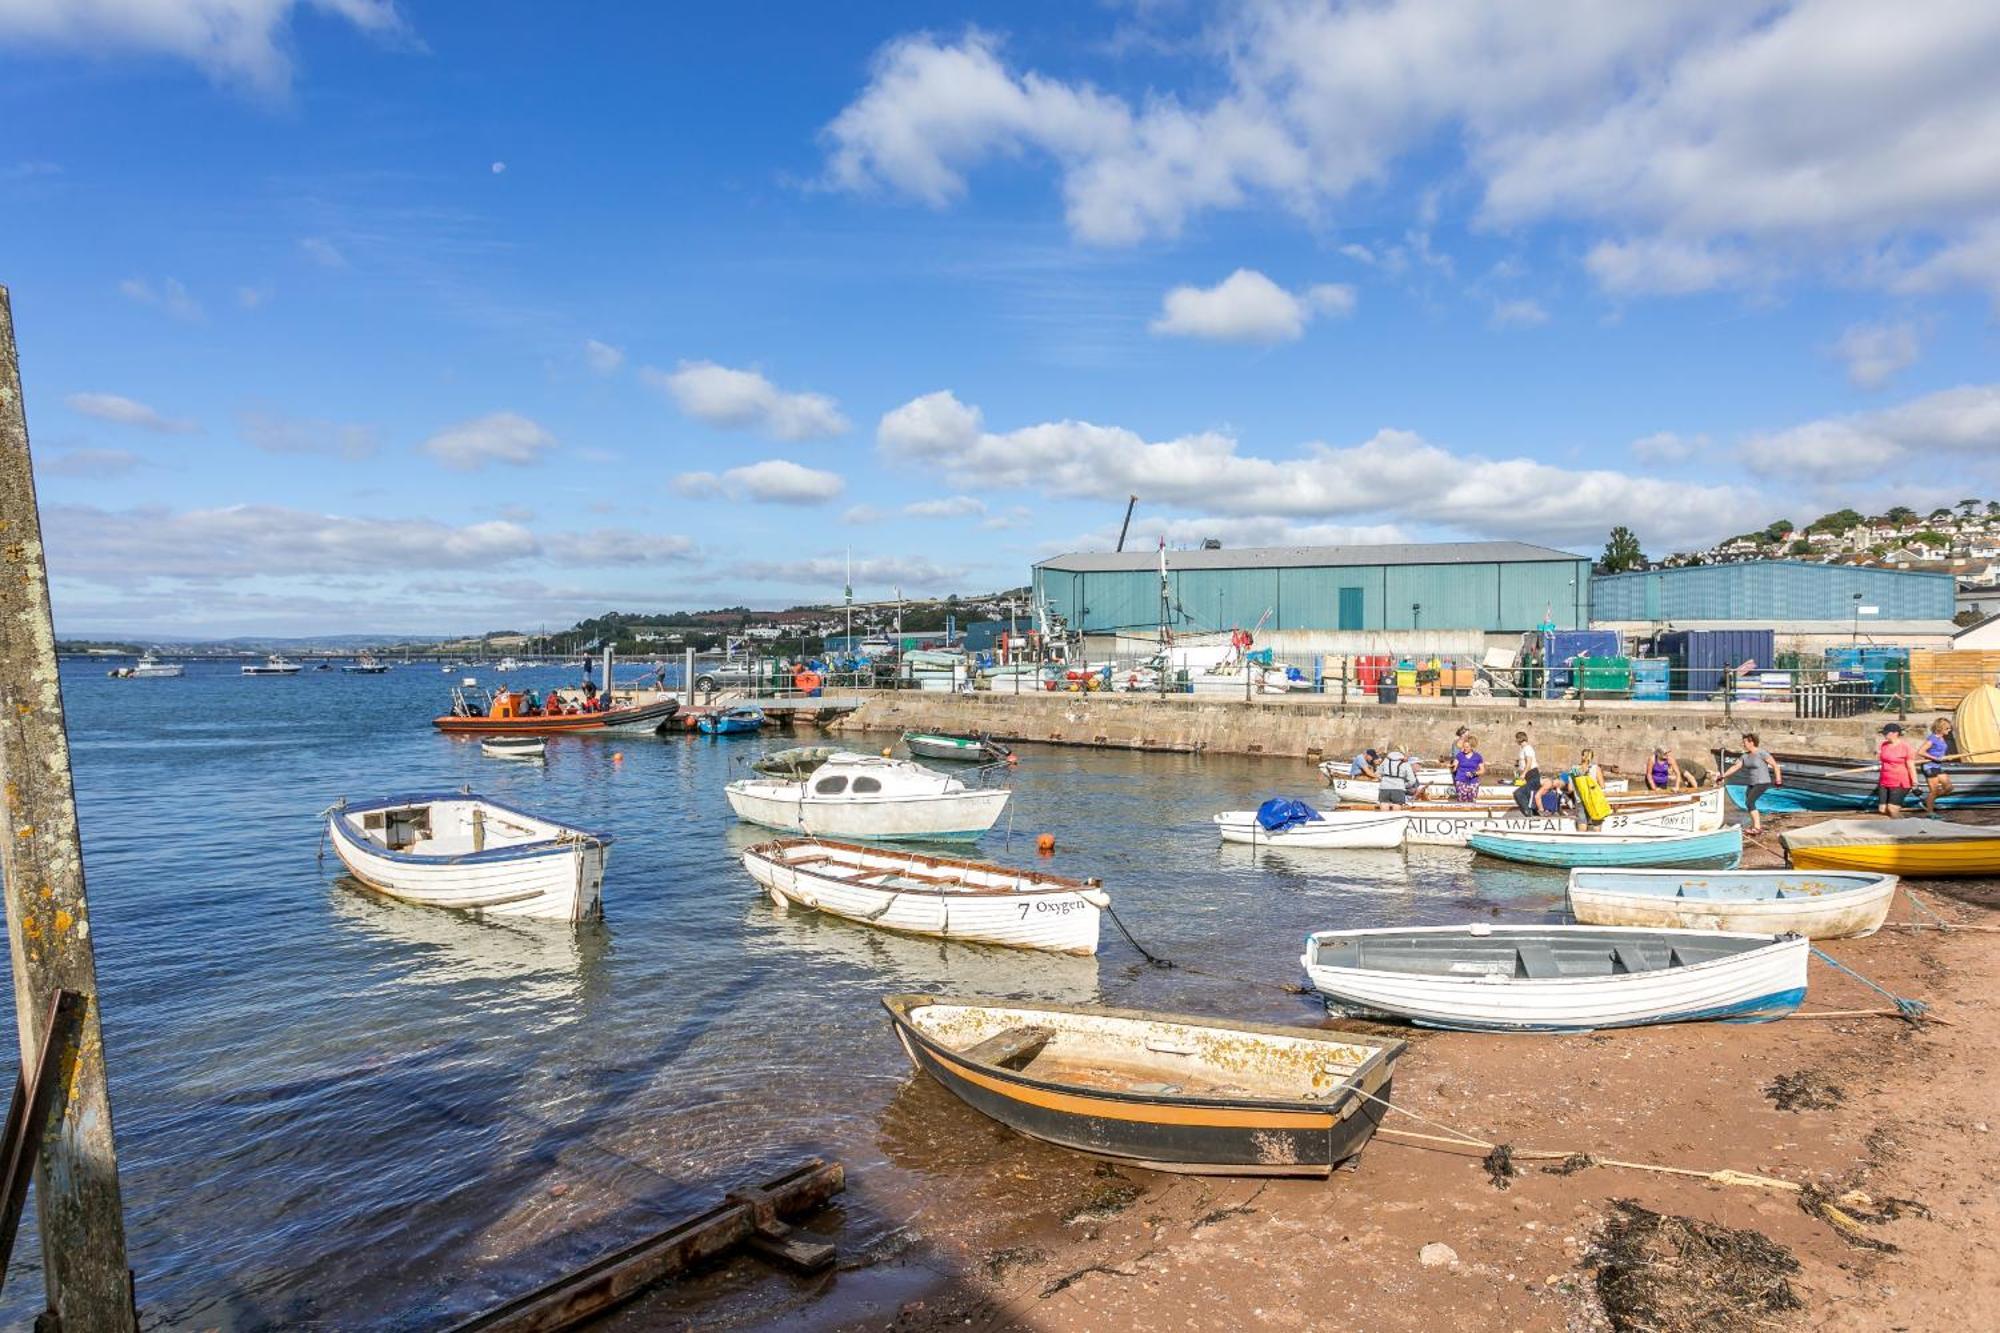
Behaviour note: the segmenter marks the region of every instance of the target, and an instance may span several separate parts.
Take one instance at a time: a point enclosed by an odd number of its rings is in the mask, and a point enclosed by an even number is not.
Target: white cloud
[[[809,468],[788,460],[770,459],[716,473],[690,472],[676,476],[673,485],[677,493],[689,498],[721,497],[739,501],[801,505],[821,504],[838,497],[845,488],[844,479],[835,473]]]
[[[682,361],[672,373],[646,366],[639,373],[643,381],[668,393],[684,414],[725,429],[754,429],[775,439],[797,441],[841,434],[850,427],[832,398],[816,393],[782,391],[759,372],[725,367],[710,361]]]
[[[1489,317],[1489,325],[1496,329],[1522,329],[1538,327],[1547,323],[1550,317],[1545,309],[1537,302],[1527,299],[1517,299],[1497,303]]]
[[[1161,314],[1149,327],[1154,334],[1196,337],[1218,341],[1269,344],[1301,338],[1309,321],[1317,314],[1347,315],[1355,305],[1354,288],[1340,284],[1319,284],[1295,296],[1258,271],[1241,267],[1212,288],[1177,286],[1164,296]]]
[[[1904,461],[1946,454],[1958,466],[2000,457],[2000,384],[1960,386],[1877,411],[1811,421],[1783,430],[1752,435],[1744,443],[1744,454],[1752,469],[1776,476],[1808,476],[1826,479],[1857,479],[1882,476],[1886,469]]]
[[[494,175],[504,174],[507,169],[507,164],[503,161],[496,161],[490,164],[490,173]]]
[[[1600,535],[1610,514],[1660,540],[1702,537],[1761,513],[1761,499],[1731,486],[1689,484],[1599,469],[1569,469],[1528,459],[1494,459],[1452,453],[1408,431],[1386,429],[1356,446],[1307,445],[1297,457],[1274,459],[1240,454],[1235,438],[1215,430],[1153,443],[1126,429],[1070,420],[1047,422],[1000,433],[986,431],[977,409],[944,390],[921,397],[883,416],[877,441],[890,458],[935,468],[959,484],[975,489],[1032,489],[1053,497],[1118,501],[1135,492],[1163,507],[1227,517],[1324,523],[1358,518],[1384,522],[1421,522],[1475,534],[1539,540],[1581,540]]]
[[[254,447],[269,453],[305,455],[319,454],[355,460],[372,455],[379,448],[379,434],[375,427],[317,419],[290,418],[265,410],[246,410],[237,415],[238,430],[243,439]]]
[[[583,353],[586,364],[593,373],[603,376],[615,374],[622,366],[626,356],[622,349],[594,339],[587,339],[584,344]]]
[[[87,392],[70,394],[63,401],[74,412],[94,419],[164,434],[191,434],[199,429],[197,423],[188,419],[166,417],[151,406],[117,394]]]
[[[1226,550],[1265,546],[1364,545],[1411,541],[1408,529],[1400,524],[1314,524],[1267,517],[1177,516],[1165,518],[1150,516],[1135,523],[1126,545],[1127,550],[1154,548],[1163,537],[1168,544],[1170,565],[1173,550],[1195,547],[1209,539],[1221,540]],[[1110,526],[1038,544],[1045,554],[1110,548],[1116,542],[1118,527]]]
[[[1660,431],[1632,441],[1627,449],[1634,458],[1647,463],[1685,462],[1708,446],[1709,438],[1704,434],[1686,436],[1670,431]]]
[[[968,572],[966,566],[941,564],[925,556],[865,556],[851,560],[852,581],[858,588],[864,584],[884,593],[898,586],[906,592],[955,591]],[[731,574],[751,581],[823,586],[838,589],[848,577],[849,557],[843,553],[783,561],[747,561],[731,567]]]
[[[1832,349],[1832,354],[1844,363],[1849,381],[1857,387],[1870,390],[1882,388],[1899,372],[1915,362],[1920,353],[1920,333],[1915,323],[1903,321],[1891,324],[1857,324],[1846,329]]]
[[[174,318],[192,323],[199,323],[205,321],[205,313],[201,305],[178,279],[167,277],[157,286],[142,278],[128,278],[119,283],[119,293],[136,303],[156,307]]]
[[[268,95],[284,93],[292,75],[290,27],[300,0],[8,0],[0,5],[0,42],[75,50],[91,56],[125,53],[164,54],[192,62],[215,80]],[[339,16],[362,31],[382,39],[409,39],[393,0],[306,0],[310,7]]]
[[[512,411],[501,411],[459,422],[432,435],[420,448],[446,467],[461,471],[478,470],[493,462],[524,466],[539,462],[544,454],[556,446],[556,439],[544,426]]]
[[[142,466],[143,461],[138,454],[122,450],[90,449],[72,449],[64,453],[36,458],[35,471],[39,475],[105,479],[126,474]]]
[[[324,268],[339,270],[348,268],[348,261],[344,253],[331,241],[323,237],[303,237],[299,242],[299,248],[309,259]]]
[[[1850,268],[1856,259],[1887,252],[1878,280],[1922,290],[1972,282],[2000,292],[2000,157],[1988,148],[2000,135],[2000,7],[1983,0],[1943,0],[1911,9],[1886,26],[1872,0],[1695,0],[1673,5],[1605,5],[1592,0],[1386,0],[1367,4],[1296,0],[1228,8],[1193,41],[1195,94],[1149,89],[1143,100],[1103,92],[1085,83],[1011,67],[991,35],[901,37],[880,51],[866,84],[824,130],[828,180],[845,189],[882,187],[943,207],[966,192],[970,173],[992,161],[1048,163],[1058,177],[1071,232],[1087,242],[1122,245],[1174,234],[1201,211],[1266,205],[1316,224],[1357,189],[1382,187],[1404,162],[1450,144],[1458,155],[1444,172],[1475,182],[1477,221],[1491,225],[1584,224],[1591,271],[1615,293],[1680,292],[1767,282],[1792,270]],[[1375,253],[1351,244],[1343,252],[1365,264]]]
[[[887,511],[873,505],[864,503],[851,506],[842,512],[840,520],[844,525],[863,526],[877,523],[888,517]]]
[[[908,517],[923,518],[958,518],[982,515],[986,512],[986,505],[976,497],[962,495],[919,501],[905,505],[902,512]]]

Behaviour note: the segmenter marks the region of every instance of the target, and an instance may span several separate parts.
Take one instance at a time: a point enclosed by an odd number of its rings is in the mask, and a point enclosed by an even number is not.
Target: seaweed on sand
[[[1774,1317],[1803,1308],[1788,1280],[1801,1267],[1786,1249],[1758,1232],[1654,1212],[1628,1200],[1617,1200],[1586,1261],[1596,1269],[1595,1288],[1612,1327],[1621,1332],[1669,1333],[1746,1330],[1768,1327]]]

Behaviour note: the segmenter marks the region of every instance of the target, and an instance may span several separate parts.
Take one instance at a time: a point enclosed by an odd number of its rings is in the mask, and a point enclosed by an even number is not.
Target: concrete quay
[[[1894,714],[1869,714],[1843,719],[1796,719],[1788,706],[1660,703],[1543,701],[1524,708],[1514,702],[1426,699],[1393,704],[1347,702],[1326,695],[1271,696],[1249,701],[1204,696],[1085,693],[1013,693],[869,692],[860,708],[831,725],[839,732],[923,730],[989,733],[999,740],[1123,749],[1275,756],[1312,761],[1342,757],[1389,740],[1420,758],[1442,756],[1460,725],[1472,728],[1491,765],[1511,767],[1515,731],[1527,731],[1545,763],[1567,764],[1589,747],[1603,766],[1636,775],[1650,760],[1653,747],[1668,743],[1682,756],[1704,760],[1714,746],[1738,747],[1742,732],[1755,731],[1767,749],[1855,756],[1859,764],[1874,753],[1880,726]],[[1928,724],[1928,716],[1913,716],[1904,723],[1914,735]]]

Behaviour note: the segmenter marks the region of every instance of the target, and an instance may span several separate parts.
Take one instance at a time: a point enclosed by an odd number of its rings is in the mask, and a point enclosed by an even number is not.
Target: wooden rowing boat
[[[507,916],[581,920],[601,915],[601,887],[611,836],[567,826],[469,792],[434,792],[393,796],[359,803],[342,802],[327,812],[326,837],[352,877],[373,890],[413,903]]]
[[[1383,1116],[1401,1040],[1319,1029],[1291,1028],[1143,1011],[895,995],[882,1001],[910,1061],[972,1107],[1025,1135],[1085,1153],[1158,1170],[1204,1174],[1324,1176],[1363,1147]]]
[[[1476,1030],[1559,1032],[1709,1019],[1764,1021],[1792,1013],[1805,997],[1809,941],[1800,936],[1565,925],[1513,926],[1480,924],[1322,932],[1309,937],[1300,965],[1333,1014],[1387,1016],[1426,1026]]]
[[[812,839],[779,839],[746,848],[741,863],[779,908],[803,906],[886,930],[970,942],[1082,955],[1095,954],[1099,941],[1100,911],[1110,905],[1100,883],[979,861]]]
[[[905,731],[903,741],[912,758],[964,762],[990,762],[1003,761],[1012,753],[1008,748],[982,735]]]
[[[1316,818],[1278,829],[1269,829],[1260,822],[1258,810],[1219,813],[1212,818],[1222,841],[1280,848],[1327,849],[1377,849],[1402,846],[1405,822],[1402,812],[1361,809],[1316,812]]]
[[[481,753],[487,757],[514,760],[543,760],[546,755],[547,738],[540,736],[489,736],[480,738]]]
[[[1571,917],[1583,924],[1717,930],[1741,933],[1772,934],[1796,933],[1815,939],[1862,937],[1876,933],[1885,919],[1898,883],[1896,875],[1759,870],[1692,873],[1684,870],[1632,869],[1575,869],[1569,874],[1568,899]]]
[[[1924,878],[2000,876],[2000,827],[1961,824],[1948,821],[1907,817],[1891,819],[1827,820],[1780,835],[1789,862],[1794,868],[1860,871]]]

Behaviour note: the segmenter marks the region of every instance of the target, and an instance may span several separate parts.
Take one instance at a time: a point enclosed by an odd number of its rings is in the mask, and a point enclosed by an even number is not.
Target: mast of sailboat
[[[844,582],[844,598],[846,625],[845,634],[845,651],[850,656],[854,654],[855,646],[853,639],[852,620],[853,601],[851,547],[846,550],[846,562]]]
[[[1171,668],[1170,589],[1165,537],[1162,533],[1158,547],[1159,588],[1160,602],[1158,635],[1159,645],[1159,691],[1163,696],[1167,691],[1167,680]]]

